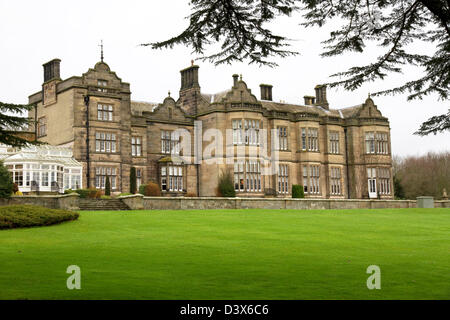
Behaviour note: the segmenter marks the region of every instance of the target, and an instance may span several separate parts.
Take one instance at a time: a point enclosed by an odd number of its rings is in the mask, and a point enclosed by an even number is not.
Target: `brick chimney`
[[[261,94],[261,100],[273,101],[272,100],[272,90],[273,86],[272,85],[264,84],[260,84]]]
[[[50,61],[44,64],[43,63],[44,71],[44,83],[49,81],[52,80],[60,80],[60,64],[61,60],[59,59],[54,59]]]
[[[179,102],[180,106],[187,114],[192,115],[196,113],[197,106],[199,101],[201,97],[198,72],[199,66],[195,65],[192,60],[191,66],[187,68],[180,71],[181,75],[181,85]]]
[[[326,91],[327,86],[325,85],[317,85],[315,88],[316,96],[316,100],[315,104],[318,106],[320,106],[328,110],[329,109],[329,105],[327,100]]]

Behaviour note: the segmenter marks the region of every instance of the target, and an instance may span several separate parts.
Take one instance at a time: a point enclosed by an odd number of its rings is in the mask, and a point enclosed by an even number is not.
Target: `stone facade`
[[[291,197],[292,184],[304,185],[306,198],[357,199],[374,198],[393,199],[393,191],[389,121],[380,113],[370,96],[363,104],[348,108],[330,109],[324,85],[315,86],[316,96],[304,96],[305,104],[290,104],[272,101],[272,85],[261,84],[261,99],[257,98],[238,75],[233,75],[231,88],[218,94],[206,94],[201,92],[198,66],[193,65],[181,71],[181,87],[178,100],[169,96],[161,104],[132,101],[129,83],[123,82],[102,60],[81,76],[60,80],[60,60],[56,59],[44,64],[44,83],[41,91],[29,96],[29,102],[37,107],[28,115],[35,120],[38,139],[53,145],[70,146],[73,150],[74,158],[83,164],[83,186],[103,188],[105,176],[112,177],[114,191],[129,192],[131,167],[137,168],[139,183],[155,182],[160,185],[164,196],[196,195],[205,197],[216,196],[219,176],[226,171],[232,174],[239,197]],[[274,156],[273,145],[278,152],[274,163]]]

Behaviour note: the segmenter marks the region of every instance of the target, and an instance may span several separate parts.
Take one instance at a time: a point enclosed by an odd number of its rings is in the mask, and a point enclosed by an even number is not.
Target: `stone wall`
[[[211,197],[189,198],[143,197],[143,207],[147,210],[176,210],[199,209],[249,209],[253,208],[260,209],[364,209],[387,208],[417,208],[416,200],[358,200],[312,199],[286,199],[238,198],[219,198]],[[435,201],[435,208],[446,207],[450,207],[450,201]]]
[[[395,208],[416,208],[417,204],[416,200],[362,200],[320,199],[292,199],[288,198],[284,199],[270,198],[227,198],[205,197],[194,198],[184,197],[175,198],[163,197],[144,197],[141,195],[132,195],[118,198],[133,210],[190,210],[199,209],[203,210],[212,209],[297,209],[301,210],[316,209],[372,209]],[[59,208],[73,210],[79,210],[78,202],[80,197],[76,194],[68,194],[70,195],[46,196],[14,196],[8,199],[0,199],[0,206],[25,204],[42,206],[50,208]],[[434,208],[450,208],[450,200],[443,201],[434,201]]]
[[[13,205],[32,205],[41,206],[53,209],[57,209],[78,210],[79,208],[78,203],[79,195],[74,193],[74,194],[63,195],[51,196],[13,196],[8,199],[0,199],[0,206]]]

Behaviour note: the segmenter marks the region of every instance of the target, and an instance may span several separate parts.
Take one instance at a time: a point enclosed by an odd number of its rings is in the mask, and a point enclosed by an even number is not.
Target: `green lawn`
[[[450,299],[450,209],[385,209],[381,210],[327,210],[307,211],[285,210],[142,211],[118,212],[81,212],[79,220],[49,227],[0,231],[0,299]],[[67,290],[66,285],[66,267],[77,264],[81,269],[81,290]],[[366,286],[366,267],[377,264],[381,269],[381,290],[368,290]]]

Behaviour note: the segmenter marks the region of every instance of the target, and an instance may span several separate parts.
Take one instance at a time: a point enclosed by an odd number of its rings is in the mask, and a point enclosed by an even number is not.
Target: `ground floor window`
[[[302,169],[304,190],[305,194],[319,194],[320,192],[320,166],[318,165],[303,165]]]
[[[183,166],[170,164],[168,165],[161,166],[161,191],[179,192],[183,192],[184,188],[183,173]]]
[[[378,174],[380,189],[380,194],[384,195],[388,195],[391,194],[390,179],[390,172],[388,168],[379,168],[378,170]]]
[[[112,167],[96,167],[95,183],[97,189],[105,189],[106,183],[106,177],[108,176],[110,181],[111,189],[116,189],[117,187],[117,172],[116,168]]]
[[[64,189],[71,189],[75,190],[81,188],[81,170],[79,169],[74,169],[66,168],[68,169],[64,169]]]
[[[282,194],[288,194],[289,192],[289,169],[287,164],[280,164],[279,166],[278,179],[278,192]]]
[[[340,195],[342,194],[341,181],[341,168],[337,167],[331,167],[330,170],[330,187],[331,195]]]
[[[377,190],[376,173],[376,169],[374,168],[367,168],[368,184],[369,199],[370,198],[376,198],[377,196]]]
[[[260,162],[255,160],[250,160],[246,161],[236,161],[234,165],[234,178],[235,190],[238,192],[261,192],[262,188],[261,177],[261,169]]]
[[[64,182],[64,189],[72,188],[73,189],[81,187],[81,169],[64,169],[64,167],[60,165],[45,164],[29,163],[23,164],[7,165],[7,167],[10,172],[12,180],[20,187],[24,187],[26,191],[62,191]]]

